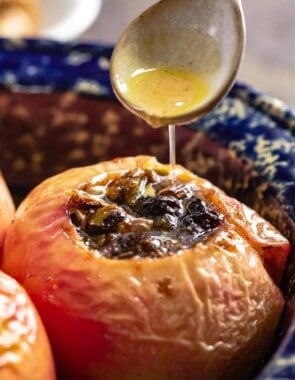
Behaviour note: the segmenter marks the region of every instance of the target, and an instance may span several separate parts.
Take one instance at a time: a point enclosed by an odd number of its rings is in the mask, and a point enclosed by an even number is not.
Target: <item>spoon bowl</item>
[[[171,124],[186,124],[209,112],[229,90],[236,76],[244,50],[245,40],[245,30],[243,13],[240,0],[227,0],[223,1],[209,0],[161,0],[142,13],[129,25],[120,38],[113,52],[111,64],[111,80],[114,91],[118,98],[129,110],[142,118],[155,127]],[[165,71],[170,70],[174,76],[176,70],[198,76],[198,80],[206,84],[206,90],[203,95],[186,107],[181,107],[181,102],[177,101],[177,86],[170,83],[168,96],[173,97],[179,106],[176,111],[156,109],[148,109],[138,96],[131,96],[129,85],[129,81],[139,73],[152,71],[159,68]],[[157,83],[158,89],[143,85],[146,91],[154,91],[163,90],[163,83],[160,78]],[[187,83],[190,79],[185,77]]]

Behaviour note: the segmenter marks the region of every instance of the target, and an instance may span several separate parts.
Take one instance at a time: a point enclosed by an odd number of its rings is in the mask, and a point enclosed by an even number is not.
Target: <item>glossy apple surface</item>
[[[27,293],[14,279],[0,271],[0,371],[0,378],[4,380],[56,380],[54,363],[49,342],[43,324],[36,310]]]
[[[42,317],[51,340],[60,378],[119,380],[178,380],[247,378],[258,365],[268,351],[284,305],[284,299],[275,283],[279,282],[290,248],[286,239],[268,223],[251,210],[226,195],[207,181],[178,166],[174,174],[178,180],[195,183],[202,197],[224,215],[225,223],[204,241],[200,241],[191,248],[160,259],[138,258],[123,260],[114,260],[104,257],[84,244],[79,233],[70,220],[68,206],[72,191],[101,174],[130,170],[135,168],[166,169],[153,158],[144,156],[117,159],[88,167],[72,169],[48,179],[35,188],[18,208],[15,222],[9,229],[4,250],[3,269],[17,279],[29,293]]]
[[[1,170],[0,173],[0,257],[2,256],[2,252],[4,240],[6,233],[7,230],[15,216],[15,206],[11,195],[4,178],[1,173]]]
[[[0,379],[7,380],[53,380],[56,378],[54,364],[50,346],[45,330],[37,311],[24,288],[19,285],[13,278],[0,271]],[[13,221],[15,214],[15,207],[10,192],[2,175],[0,173],[0,252],[2,253],[3,245],[7,230]]]

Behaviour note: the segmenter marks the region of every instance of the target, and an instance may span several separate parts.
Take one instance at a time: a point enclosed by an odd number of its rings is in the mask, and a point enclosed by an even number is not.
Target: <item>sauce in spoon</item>
[[[153,115],[154,118],[173,117],[193,111],[197,105],[207,99],[210,92],[209,83],[201,75],[178,68],[162,67],[149,69],[139,69],[134,72],[126,83],[127,87],[125,96],[128,101],[138,107],[142,108],[147,115]]]
[[[139,69],[134,72],[126,83],[126,98],[130,103],[142,108],[147,115],[153,115],[153,118],[173,117],[193,111],[199,103],[205,101],[210,92],[210,87],[208,82],[201,75],[178,68],[159,67],[150,69]],[[172,173],[176,163],[175,140],[175,124],[169,124],[169,160],[172,167]]]
[[[160,0],[136,18],[127,28],[120,38],[113,53],[111,65],[111,78],[114,91],[118,98],[126,108],[149,123],[152,127],[169,126],[169,134],[170,162],[173,167],[175,163],[175,126],[191,122],[210,112],[228,91],[234,80],[242,56],[244,44],[244,26],[240,0],[228,0],[224,2],[218,2],[214,0]]]

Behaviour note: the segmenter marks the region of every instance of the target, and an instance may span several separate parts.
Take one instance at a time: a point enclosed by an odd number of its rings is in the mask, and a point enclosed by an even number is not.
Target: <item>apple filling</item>
[[[125,259],[139,257],[161,258],[175,253],[180,250],[192,247],[199,241],[206,238],[222,224],[224,218],[213,207],[197,196],[197,190],[195,185],[171,178],[166,171],[136,169],[131,171],[107,173],[99,175],[79,189],[72,192],[68,206],[69,214],[71,221],[81,236],[84,244],[108,258],[115,259]]]

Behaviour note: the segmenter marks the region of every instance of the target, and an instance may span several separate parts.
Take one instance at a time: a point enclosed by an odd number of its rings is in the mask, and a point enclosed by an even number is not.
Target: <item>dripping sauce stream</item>
[[[174,171],[176,163],[176,158],[175,139],[175,125],[173,124],[169,124],[168,128],[169,132],[169,162],[171,166],[173,179],[174,181]]]

